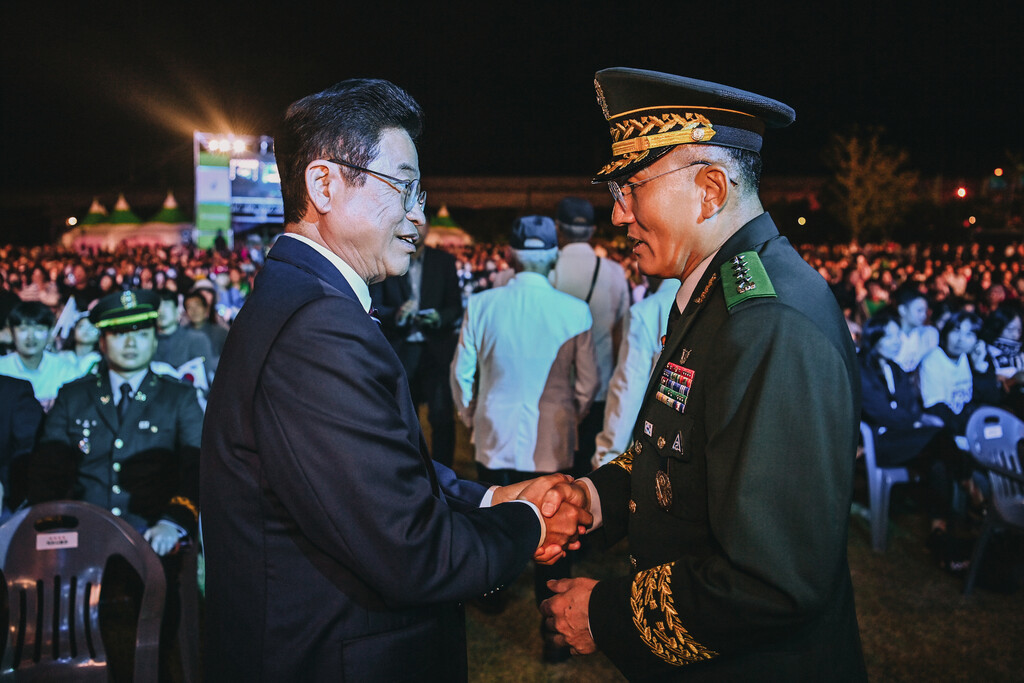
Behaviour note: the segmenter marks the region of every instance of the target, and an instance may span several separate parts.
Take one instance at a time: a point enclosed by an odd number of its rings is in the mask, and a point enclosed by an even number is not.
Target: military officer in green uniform
[[[57,499],[84,500],[109,510],[139,530],[159,556],[168,555],[185,536],[195,536],[198,518],[198,458],[203,416],[194,387],[172,378],[155,374],[148,369],[156,347],[155,327],[160,298],[149,290],[117,292],[101,299],[90,313],[90,319],[101,332],[99,346],[104,360],[89,374],[62,387],[46,419],[40,445],[29,464],[30,502]]]
[[[842,315],[828,287],[781,236],[758,198],[764,129],[786,126],[796,118],[791,108],[777,101],[717,84],[656,72],[614,67],[597,73],[594,86],[612,134],[612,160],[598,172],[595,182],[607,182],[615,200],[611,221],[626,228],[642,273],[682,280],[660,359],[654,371],[626,453],[573,485],[588,496],[597,535],[611,543],[628,536],[632,572],[600,582],[584,577],[550,583],[556,595],[541,606],[554,641],[582,654],[601,649],[630,680],[821,681],[864,680],[865,675],[846,552],[848,519],[858,427],[859,385],[854,349]]]

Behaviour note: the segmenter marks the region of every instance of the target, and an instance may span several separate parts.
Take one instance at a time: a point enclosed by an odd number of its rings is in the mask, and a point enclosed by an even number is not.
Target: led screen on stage
[[[219,231],[231,245],[233,235],[267,223],[283,223],[283,206],[281,197],[280,180],[274,155],[273,140],[270,136],[224,135],[198,132],[194,132],[194,155],[196,167],[196,224],[200,247],[211,246]]]

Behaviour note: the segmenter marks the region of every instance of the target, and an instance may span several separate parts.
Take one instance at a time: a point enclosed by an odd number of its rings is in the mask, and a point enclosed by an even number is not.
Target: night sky
[[[1024,48],[1024,3],[930,3],[918,12],[896,7],[906,3],[806,3],[801,10],[784,3],[747,15],[751,3],[687,2],[409,3],[400,2],[180,3],[30,2],[6,0],[1,8],[3,194],[24,190],[190,187],[193,180],[191,130],[267,134],[289,102],[350,76],[386,77],[408,89],[424,107],[427,117],[420,162],[425,175],[589,175],[606,161],[608,133],[592,92],[593,72],[610,65],[649,68],[721,82],[782,100],[798,111],[795,125],[768,137],[764,151],[767,175],[823,174],[821,151],[832,131],[847,131],[854,124],[886,127],[886,142],[908,149],[912,165],[927,175],[979,178],[1024,150]]]

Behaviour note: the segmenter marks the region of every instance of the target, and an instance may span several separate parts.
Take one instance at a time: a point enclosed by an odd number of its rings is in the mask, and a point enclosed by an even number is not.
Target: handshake
[[[565,556],[567,550],[577,550],[580,546],[579,538],[593,523],[593,517],[590,511],[589,489],[566,474],[551,474],[496,489],[492,499],[492,505],[521,499],[535,504],[544,518],[545,536],[533,557],[536,562],[547,565],[555,562]]]

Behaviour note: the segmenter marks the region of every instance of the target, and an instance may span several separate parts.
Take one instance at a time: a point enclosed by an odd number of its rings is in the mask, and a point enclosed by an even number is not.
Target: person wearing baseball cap
[[[765,135],[796,120],[793,109],[771,98],[707,81],[640,69],[612,68],[595,74],[596,97],[611,131],[611,157],[593,180],[607,183],[614,200],[611,221],[625,230],[643,274],[682,280],[663,343],[627,451],[585,478],[568,485],[587,497],[596,526],[609,543],[628,537],[632,572],[612,579],[567,578],[551,584],[556,595],[541,605],[552,640],[582,654],[601,649],[630,680],[866,680],[846,552],[849,510],[859,422],[859,377],[851,336],[828,285],[783,238],[761,204],[758,192]]]
[[[472,431],[479,480],[506,486],[532,479],[542,473],[567,473],[572,469],[578,425],[589,410],[599,382],[591,331],[592,317],[585,302],[555,289],[547,278],[558,255],[556,226],[547,216],[525,216],[514,221],[509,237],[515,275],[507,285],[475,294],[468,301],[451,372],[451,385],[456,408],[462,420]],[[569,556],[548,567],[535,567],[535,593],[538,603],[551,594],[545,582],[570,576],[570,560]],[[543,651],[545,661],[560,661],[569,657],[567,648],[549,645]]]

